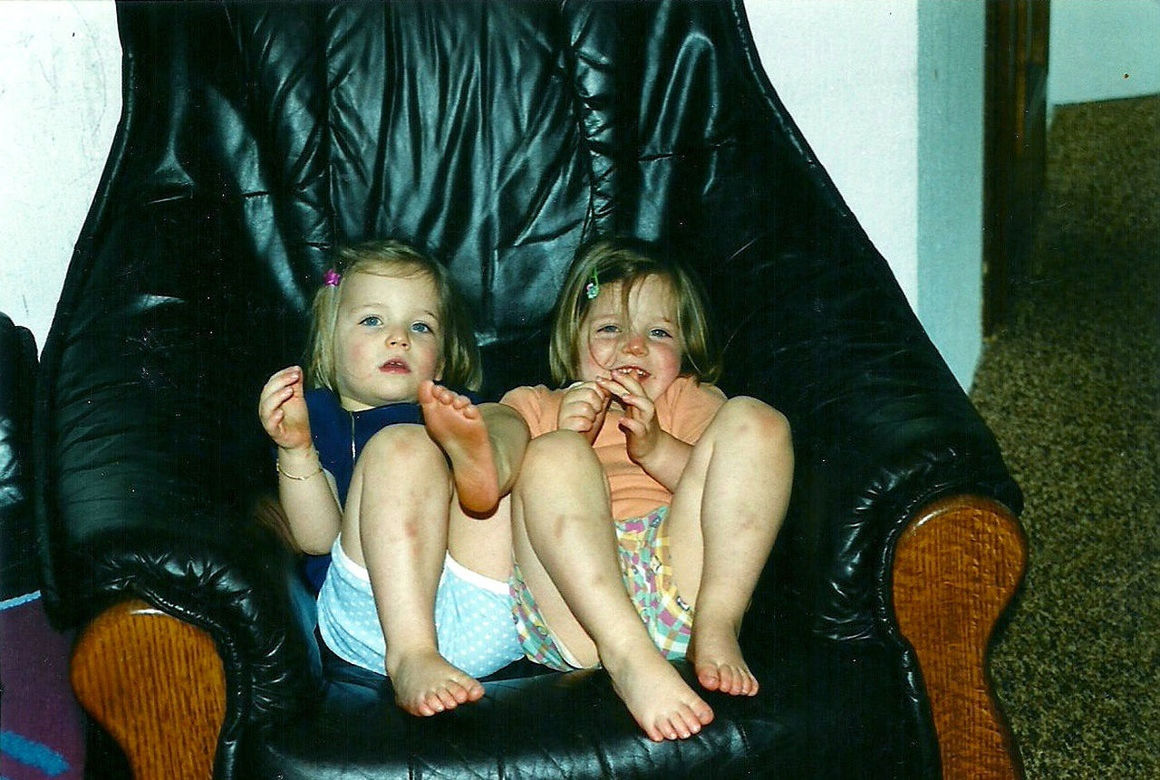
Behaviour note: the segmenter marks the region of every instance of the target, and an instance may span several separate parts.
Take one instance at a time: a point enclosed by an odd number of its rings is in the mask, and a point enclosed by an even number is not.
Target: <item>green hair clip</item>
[[[593,300],[599,295],[600,287],[597,271],[595,269],[592,274],[592,279],[585,286],[585,294],[588,300]]]

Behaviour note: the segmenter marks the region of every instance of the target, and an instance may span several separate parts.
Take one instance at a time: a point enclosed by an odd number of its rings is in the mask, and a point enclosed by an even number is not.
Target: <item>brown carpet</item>
[[[1023,521],[1030,547],[1030,566],[1024,587],[992,651],[991,668],[1000,700],[1009,717],[1029,778],[1160,778],[1160,360],[1160,96],[1059,107],[1049,135],[1047,190],[1027,279],[1019,287],[1012,321],[985,350],[971,397],[997,434],[1009,465],[1027,495]]]

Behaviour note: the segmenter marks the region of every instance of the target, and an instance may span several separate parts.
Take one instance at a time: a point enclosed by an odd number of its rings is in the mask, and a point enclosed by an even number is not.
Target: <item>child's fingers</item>
[[[655,404],[645,396],[641,395],[631,395],[622,397],[621,401],[628,409],[629,415],[646,423],[651,422],[655,416]]]
[[[577,415],[570,415],[560,419],[558,428],[583,433],[590,431],[592,427],[592,420],[586,417]]]
[[[565,398],[565,402],[583,400],[594,406],[599,406],[603,401],[603,397],[596,385],[586,383],[583,385],[576,386],[569,390]]]
[[[647,433],[647,426],[638,420],[626,416],[621,418],[618,424],[624,430],[631,436],[644,437]]]
[[[634,407],[642,411],[647,412],[653,408],[652,402],[644,391],[643,387],[634,379],[626,377],[624,382],[616,378],[612,379],[603,379],[597,380],[603,388],[626,405]]]
[[[269,378],[260,393],[260,397],[264,397],[285,388],[293,388],[296,384],[300,384],[302,380],[302,376],[301,369],[295,366],[278,371]]]
[[[605,408],[611,396],[603,397],[592,388],[583,388],[576,392],[572,392],[569,397],[564,399],[561,407],[572,408],[586,408],[597,414]]]
[[[607,393],[610,400],[614,397],[626,404],[632,403],[630,399],[641,399],[648,400],[647,396],[640,384],[634,381],[630,384],[629,382],[622,382],[615,379],[609,380],[601,380],[601,389]]]
[[[263,418],[263,427],[267,434],[278,444],[281,437],[282,429],[282,425],[285,416],[282,409],[278,408],[272,412],[269,416]]]
[[[283,387],[275,389],[261,398],[259,405],[259,416],[264,419],[268,417],[277,410],[280,410],[285,403],[293,397],[294,393],[293,387]]]
[[[258,410],[259,417],[264,420],[268,418],[274,409],[278,408],[282,402],[283,393],[286,392],[285,388],[273,388],[275,389],[263,393],[259,399]]]
[[[590,401],[578,401],[568,406],[563,412],[564,416],[581,417],[591,423],[602,416],[604,412],[604,406],[594,406]]]
[[[607,378],[601,377],[596,380],[598,386],[606,391],[618,396],[626,394],[633,394],[639,392],[643,395],[643,390],[637,382],[627,375],[613,375]]]
[[[274,373],[267,384],[279,384],[283,385],[292,384],[302,379],[302,369],[298,366],[290,366]]]

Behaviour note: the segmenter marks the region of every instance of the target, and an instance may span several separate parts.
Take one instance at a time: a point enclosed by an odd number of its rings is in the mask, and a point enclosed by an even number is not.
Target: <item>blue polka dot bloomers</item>
[[[484,677],[523,657],[515,626],[508,583],[492,579],[468,569],[447,554],[436,593],[435,622],[439,653],[450,663],[472,677]],[[357,666],[385,675],[386,644],[376,609],[367,571],[343,552],[340,537],[332,547],[333,560],[318,596],[318,614],[319,630],[325,644],[339,657]]]
[[[682,659],[686,656],[693,622],[693,609],[679,596],[668,559],[669,543],[664,524],[669,506],[662,506],[645,516],[615,521],[619,562],[624,586],[653,642],[667,659]],[[554,635],[545,623],[535,599],[523,579],[522,573],[516,564],[511,581],[518,635],[526,657],[535,662],[560,671],[567,671],[580,666],[572,654]]]

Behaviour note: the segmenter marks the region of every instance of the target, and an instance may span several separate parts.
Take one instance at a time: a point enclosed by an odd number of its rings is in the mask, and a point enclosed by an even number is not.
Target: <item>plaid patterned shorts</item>
[[[654,643],[666,658],[683,659],[687,651],[693,619],[693,610],[678,596],[668,559],[668,537],[663,533],[668,507],[663,505],[646,516],[616,521],[620,569],[625,587]],[[545,624],[534,597],[524,581],[522,573],[516,564],[510,582],[519,639],[527,658],[537,663],[562,671],[578,668],[578,663],[557,640]]]

